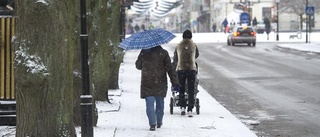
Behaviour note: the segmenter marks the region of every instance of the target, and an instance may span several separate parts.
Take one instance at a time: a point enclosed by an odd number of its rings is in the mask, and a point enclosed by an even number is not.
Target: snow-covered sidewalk
[[[295,50],[300,51],[308,52],[313,53],[320,53],[320,42],[316,43],[318,42],[314,42],[312,43],[296,44],[292,43],[294,44],[278,44],[277,46],[282,48]]]
[[[196,115],[191,118],[180,115],[180,110],[178,107],[174,107],[174,112],[171,116],[169,112],[169,104],[172,91],[168,90],[168,94],[165,100],[165,113],[163,122],[163,126],[155,131],[149,131],[149,127],[145,110],[145,101],[140,98],[140,71],[136,70],[134,63],[140,51],[127,51],[124,57],[124,61],[120,68],[120,90],[110,91],[110,97],[112,100],[112,105],[105,102],[101,102],[97,103],[99,115],[98,125],[94,129],[95,137],[256,137],[256,135],[240,121],[206,92],[200,85],[199,88],[200,91],[197,96],[200,100],[200,115]]]
[[[145,101],[141,99],[139,94],[140,86],[140,72],[136,69],[134,64],[140,50],[136,51],[126,51],[123,63],[120,68],[120,74],[119,78],[120,84],[120,90],[110,91],[110,97],[112,100],[112,105],[105,102],[98,102],[97,105],[99,113],[98,125],[94,129],[95,137],[175,137],[256,137],[256,135],[238,119],[234,116],[210,95],[200,86],[198,87],[200,91],[197,96],[200,100],[200,115],[196,115],[191,118],[185,116],[181,116],[179,112],[179,108],[174,108],[174,113],[172,116],[169,112],[169,104],[172,91],[168,90],[168,94],[165,100],[165,113],[163,126],[155,131],[149,131],[149,127],[145,110]],[[320,53],[320,42],[303,43],[301,39],[292,40],[283,38],[280,42],[295,42],[291,44],[277,44],[278,47],[287,48],[304,51]],[[223,42],[225,35],[217,34],[195,34],[195,41],[202,42]],[[264,42],[277,42],[274,40],[264,40],[264,36],[260,36],[257,38]],[[177,38],[170,42],[175,44],[181,36],[177,34]],[[246,124],[255,124],[254,121],[246,121]],[[213,41],[213,37],[217,40],[220,36],[222,41]],[[281,34],[285,36],[290,34]],[[167,49],[165,44],[163,47]],[[169,51],[167,52],[171,53],[174,51]]]

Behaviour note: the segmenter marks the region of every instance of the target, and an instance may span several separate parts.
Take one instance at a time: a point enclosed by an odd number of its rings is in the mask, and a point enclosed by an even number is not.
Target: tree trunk
[[[111,60],[109,65],[110,67],[110,73],[108,87],[109,85],[108,89],[118,89],[119,87],[118,83],[119,69],[121,63],[123,59],[124,53],[122,49],[118,47],[119,43],[119,34],[120,36],[119,29],[121,24],[120,23],[120,4],[117,0],[117,3],[114,4],[117,6],[113,6],[108,12],[111,13],[111,20],[113,20],[114,21],[107,25],[109,26],[113,26],[109,31],[109,36],[111,43],[110,41],[110,46],[112,46],[113,47],[112,52],[110,55],[111,56]]]
[[[74,104],[74,115],[73,117],[75,126],[80,126],[81,124],[81,118],[80,101],[80,97],[82,93],[82,74],[81,53],[80,34],[81,30],[80,29],[80,10],[79,8],[74,10],[76,10],[75,16],[76,14],[76,25],[75,27],[77,31],[76,32],[76,38],[74,50],[74,65],[73,76],[74,101],[73,106]],[[78,7],[80,6],[80,2],[78,1],[76,1],[76,7]]]
[[[93,0],[87,2],[88,8],[88,24],[90,59],[90,83],[91,88],[90,90],[95,100],[104,101],[109,101],[107,97],[109,87],[118,88],[118,75],[119,67],[123,57],[123,53],[121,49],[118,48],[119,38],[119,32],[116,30],[119,26],[119,10],[120,6],[119,1],[102,0],[99,1]],[[75,98],[76,96],[75,105],[75,113],[74,120],[75,118],[75,123],[78,127],[80,124],[80,117],[79,99],[78,99],[81,94],[79,87],[81,87],[81,77],[75,75],[74,80]],[[77,49],[75,52],[75,71],[77,74],[81,72],[80,57],[80,52],[78,53],[76,52],[81,50]],[[97,121],[97,111],[95,106],[93,106],[95,114],[93,119],[94,121],[93,125],[96,125]],[[108,3],[112,5],[113,6],[108,6]]]
[[[112,0],[91,0],[89,5],[89,9],[90,13],[88,19],[90,25],[88,29],[89,31],[90,64],[92,85],[93,85],[91,89],[94,94],[94,100],[104,101],[109,99],[107,97],[110,81],[116,81],[117,84],[119,79],[111,79],[110,80],[111,76],[118,75],[119,64],[114,62],[120,59],[113,59],[119,57],[114,55],[115,53],[122,52],[117,50],[119,42],[119,22],[120,2]]]
[[[91,14],[90,13],[88,17],[89,25],[88,31],[89,33],[89,40],[90,60],[91,82],[93,86],[92,86],[91,90],[94,94],[94,100],[106,100],[106,93],[108,89],[108,83],[109,69],[108,65],[110,60],[109,55],[111,51],[107,44],[108,40],[107,33],[110,26],[107,26],[108,16],[107,10],[108,6],[108,1],[106,0],[90,0],[89,8],[88,8]]]
[[[17,122],[16,137],[50,137],[75,136],[75,131],[73,119],[74,96],[73,81],[74,46],[78,36],[76,36],[75,23],[76,17],[79,13],[79,8],[76,7],[76,1],[64,0],[45,2],[30,0],[16,0],[16,10],[18,17],[16,33],[16,38],[13,42],[16,50],[15,67],[15,73],[17,97]]]

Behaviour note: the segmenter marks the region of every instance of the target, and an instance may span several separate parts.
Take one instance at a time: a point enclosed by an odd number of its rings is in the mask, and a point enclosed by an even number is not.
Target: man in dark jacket
[[[141,71],[141,86],[140,97],[146,101],[146,111],[149,122],[151,132],[155,130],[156,124],[158,129],[163,125],[162,121],[164,113],[164,98],[166,97],[168,88],[167,85],[167,73],[171,81],[172,86],[177,90],[179,87],[179,83],[178,78],[176,72],[173,67],[170,57],[167,51],[160,46],[155,47],[150,49],[142,49],[135,64],[137,69]],[[156,110],[154,110],[154,102],[156,102]]]
[[[252,19],[252,24],[253,26],[257,26],[257,20],[255,16],[253,20]]]
[[[140,32],[140,28],[138,24],[136,24],[134,28],[135,28],[135,33]]]
[[[212,31],[215,32],[216,32],[216,23],[213,23],[212,26]]]
[[[187,111],[189,117],[192,117],[192,110],[194,106],[194,94],[196,77],[197,71],[196,73],[197,68],[195,59],[199,57],[199,52],[196,44],[191,40],[192,36],[191,30],[187,30],[183,32],[183,39],[177,46],[174,53],[174,62],[177,62],[176,67],[176,69],[178,73],[179,83],[180,81],[179,101],[181,108],[181,115],[185,115],[186,102],[184,98],[185,97],[186,83],[187,81],[188,97],[188,107]]]
[[[224,33],[227,33],[228,29],[229,28],[227,28],[229,23],[228,22],[227,18],[225,18],[223,22],[222,23],[222,24],[224,28]]]

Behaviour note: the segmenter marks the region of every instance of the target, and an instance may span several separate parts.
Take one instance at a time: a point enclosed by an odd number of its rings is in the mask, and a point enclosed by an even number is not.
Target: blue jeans
[[[146,104],[146,111],[149,122],[150,127],[151,125],[162,124],[162,121],[164,113],[164,97],[153,96],[149,96],[145,98]],[[156,104],[156,109],[154,106],[155,102]]]

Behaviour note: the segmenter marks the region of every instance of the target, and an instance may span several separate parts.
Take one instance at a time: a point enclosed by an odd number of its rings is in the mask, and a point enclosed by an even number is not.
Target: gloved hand
[[[171,87],[172,92],[175,92],[173,91],[178,92],[179,92],[179,85],[176,85]]]

